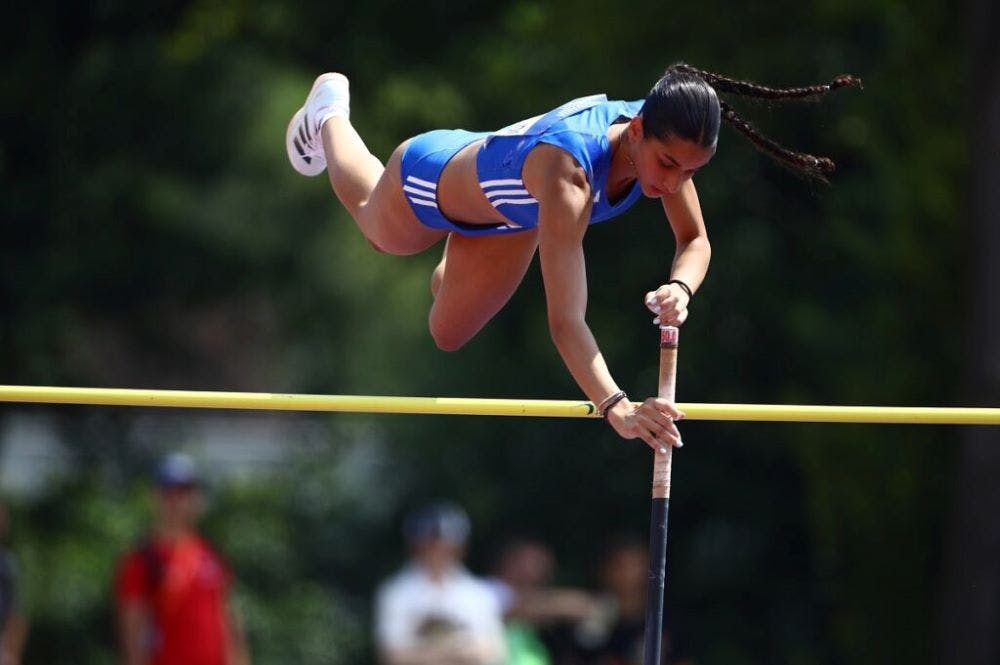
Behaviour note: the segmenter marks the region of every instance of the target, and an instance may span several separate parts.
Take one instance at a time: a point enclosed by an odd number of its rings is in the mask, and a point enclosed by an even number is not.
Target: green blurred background
[[[998,233],[1000,31],[994,4],[875,0],[663,3],[550,0],[465,3],[216,1],[134,3],[106,0],[88,3],[13,3],[4,22],[0,162],[0,376],[2,383],[370,394],[575,398],[579,395],[548,337],[537,262],[508,307],[468,347],[452,355],[439,352],[426,331],[430,276],[440,250],[404,259],[373,253],[321,180],[292,173],[284,157],[284,126],[319,72],[338,69],[352,77],[352,119],[373,151],[384,158],[404,137],[436,127],[495,128],[590,92],[639,99],[667,65],[679,61],[777,86],[817,82],[842,72],[858,73],[866,84],[815,104],[772,106],[735,101],[742,113],[783,143],[836,159],[832,187],[806,183],[769,163],[733,132],[724,130],[718,155],[697,181],[714,249],[714,262],[683,330],[678,392],[680,401],[935,405],[1000,403],[1000,239]],[[12,548],[19,556],[32,630],[26,664],[114,662],[110,581],[117,555],[149,528],[151,464],[165,450],[188,449],[213,479],[205,530],[232,561],[255,663],[369,663],[372,588],[403,559],[399,519],[416,501],[445,495],[466,505],[475,525],[469,564],[481,572],[507,535],[542,533],[558,555],[560,583],[588,585],[607,539],[647,530],[650,460],[642,444],[621,442],[601,423],[450,417],[270,415],[8,406],[0,408],[0,490],[13,507]],[[1000,457],[997,431],[952,428],[690,423],[675,463],[667,601],[682,621],[698,664],[1000,663]],[[658,205],[648,201],[587,235],[591,325],[619,383],[636,397],[656,390],[656,336],[640,298],[666,278],[674,244]]]

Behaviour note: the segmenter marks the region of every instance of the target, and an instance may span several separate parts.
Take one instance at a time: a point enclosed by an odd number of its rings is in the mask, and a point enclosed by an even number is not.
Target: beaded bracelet
[[[606,420],[608,411],[619,402],[627,398],[626,392],[622,390],[619,390],[602,401],[598,407],[598,411],[602,417]]]
[[[667,282],[667,284],[676,284],[685,292],[689,299],[689,301],[693,298],[693,293],[691,289],[684,281],[677,279],[672,279]]]

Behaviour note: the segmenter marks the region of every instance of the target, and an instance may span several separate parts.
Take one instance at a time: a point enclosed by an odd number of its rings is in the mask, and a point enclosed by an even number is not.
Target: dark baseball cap
[[[156,471],[155,477],[156,483],[161,489],[166,489],[190,487],[197,487],[202,483],[194,460],[188,455],[181,453],[172,453],[162,459]]]
[[[452,502],[441,501],[427,505],[416,510],[407,516],[403,528],[403,534],[407,541],[411,543],[432,538],[439,538],[459,544],[464,544],[470,534],[470,521],[468,516],[461,506]]]

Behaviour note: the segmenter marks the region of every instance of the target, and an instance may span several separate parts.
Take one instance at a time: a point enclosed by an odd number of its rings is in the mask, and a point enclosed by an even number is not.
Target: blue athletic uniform
[[[428,227],[472,236],[510,233],[538,227],[538,203],[523,186],[522,171],[527,154],[539,143],[551,144],[568,152],[584,170],[594,197],[590,223],[600,222],[620,214],[632,206],[642,193],[637,182],[615,205],[610,205],[606,193],[607,178],[611,163],[612,147],[607,138],[607,129],[621,118],[630,119],[639,114],[643,101],[608,101],[604,95],[596,95],[571,101],[543,115],[522,121],[496,132],[471,132],[463,130],[438,130],[419,135],[410,142],[402,158],[401,169],[404,192],[417,218]],[[439,210],[436,192],[437,184],[448,161],[464,147],[480,139],[486,139],[477,154],[477,173],[480,186],[491,203],[508,221],[502,224],[471,224],[446,218]]]

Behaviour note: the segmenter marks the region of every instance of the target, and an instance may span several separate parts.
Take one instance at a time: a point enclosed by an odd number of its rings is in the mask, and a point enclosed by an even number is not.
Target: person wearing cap
[[[459,506],[449,503],[436,503],[420,509],[409,516],[404,525],[404,536],[410,550],[410,560],[404,568],[381,585],[376,596],[375,637],[381,663],[385,665],[498,665],[504,662],[505,650],[501,610],[495,596],[484,582],[470,574],[461,563],[470,528],[468,517]]]
[[[5,504],[0,499],[0,665],[20,665],[27,635],[28,625],[22,614],[18,611],[16,578],[13,557],[4,545],[7,532],[8,516]]]
[[[118,567],[115,589],[122,661],[126,665],[249,665],[249,658],[242,632],[229,607],[228,598],[233,578],[227,565],[208,542],[197,532],[196,524],[201,511],[200,479],[193,460],[186,455],[174,454],[165,458],[158,467],[155,478],[157,487],[157,516],[152,532],[137,546],[124,555]]]

